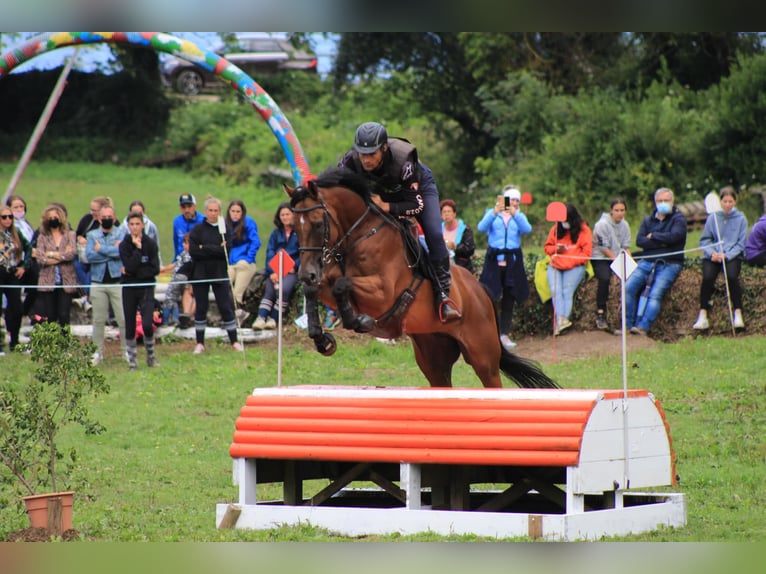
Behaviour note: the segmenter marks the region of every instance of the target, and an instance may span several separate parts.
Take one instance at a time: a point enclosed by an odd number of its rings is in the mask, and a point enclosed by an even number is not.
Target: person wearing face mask
[[[626,328],[631,334],[646,335],[659,314],[663,296],[670,288],[682,270],[687,233],[687,220],[674,205],[674,195],[672,190],[662,186],[654,192],[655,211],[643,219],[636,237],[636,245],[644,250],[637,257],[637,267],[626,282]]]
[[[593,243],[591,230],[574,205],[566,203],[567,217],[565,221],[553,224],[544,246],[544,252],[552,258],[546,271],[547,279],[553,301],[555,320],[555,334],[558,335],[573,325],[570,319],[575,291],[584,278],[587,264],[592,254]]]
[[[101,208],[99,213],[100,227],[87,233],[85,253],[91,267],[91,289],[90,296],[92,308],[93,341],[97,348],[93,356],[93,365],[99,364],[103,360],[105,326],[108,316],[110,303],[119,329],[122,354],[125,355],[125,318],[123,310],[121,279],[123,266],[121,261],[119,247],[126,232],[115,220],[114,208],[108,205]]]
[[[8,197],[7,206],[10,207],[14,217],[14,225],[20,235],[29,243],[32,248],[36,246],[37,235],[34,229],[27,219],[27,204],[23,197],[17,194],[13,194]],[[39,275],[39,266],[36,261],[31,255],[30,249],[29,261],[25,261],[24,265],[26,270],[24,274],[21,278],[21,283],[24,287],[24,295],[22,307],[22,315],[26,316],[30,314],[34,307],[34,303],[37,292],[35,288]]]
[[[69,325],[72,297],[78,290],[77,280],[73,262],[76,255],[76,242],[75,233],[69,227],[65,211],[59,205],[51,204],[43,211],[36,246],[32,252],[40,268],[37,290],[38,294],[35,302],[36,314],[40,321],[58,322],[62,326]]]

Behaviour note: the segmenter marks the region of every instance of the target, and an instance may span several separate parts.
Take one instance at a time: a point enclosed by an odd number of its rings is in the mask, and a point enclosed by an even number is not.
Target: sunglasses
[[[11,214],[6,214],[4,215],[0,215],[0,219],[5,220],[13,219],[14,216]]]

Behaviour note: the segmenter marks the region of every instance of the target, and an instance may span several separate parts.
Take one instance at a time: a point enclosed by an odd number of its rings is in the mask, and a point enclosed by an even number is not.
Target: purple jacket
[[[758,221],[753,225],[745,243],[745,254],[746,260],[750,260],[766,252],[766,215],[762,215]]]

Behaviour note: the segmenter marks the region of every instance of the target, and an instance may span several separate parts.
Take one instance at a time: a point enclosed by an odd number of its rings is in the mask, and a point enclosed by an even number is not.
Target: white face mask
[[[561,223],[561,224],[564,229],[569,230],[570,228],[570,226],[569,222],[565,222],[567,221]]]
[[[25,211],[23,210],[18,211],[17,209],[17,211],[13,211],[14,218],[17,219],[23,219],[25,216]]]

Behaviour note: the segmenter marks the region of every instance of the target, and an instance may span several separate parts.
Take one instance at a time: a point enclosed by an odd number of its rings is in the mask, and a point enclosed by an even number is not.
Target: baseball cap
[[[515,187],[510,185],[506,185],[503,189],[503,193],[504,197],[508,197],[511,199],[521,200],[521,194],[519,189]]]
[[[188,204],[192,204],[196,205],[196,200],[193,194],[189,194],[188,193],[184,194],[179,195],[179,205]]]

